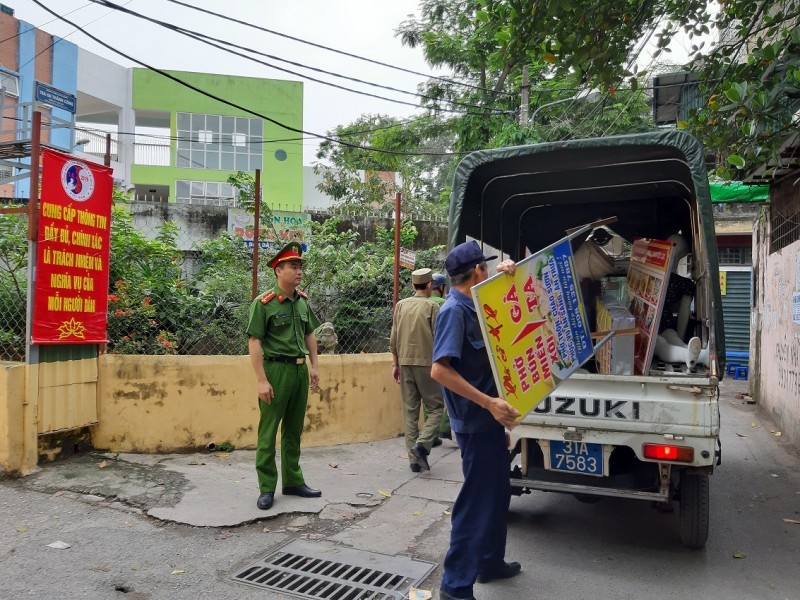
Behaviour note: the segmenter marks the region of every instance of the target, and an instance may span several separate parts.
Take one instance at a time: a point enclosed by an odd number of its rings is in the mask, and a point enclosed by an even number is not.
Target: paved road
[[[642,501],[609,499],[590,506],[563,495],[536,493],[512,500],[508,555],[524,563],[525,573],[517,580],[496,585],[497,594],[479,593],[475,597],[527,600],[533,598],[702,599],[800,599],[800,525],[785,523],[784,518],[800,520],[800,462],[797,450],[769,431],[776,427],[759,415],[755,408],[736,399],[729,387],[721,398],[723,462],[711,478],[711,522],[708,546],[702,551],[684,549],[678,537],[678,514],[661,514]],[[745,558],[733,558],[740,551]]]
[[[433,454],[433,471],[425,476],[413,476],[407,469],[402,439],[304,451],[307,474],[325,490],[325,502],[278,498],[283,509],[269,515],[248,510],[255,499],[251,452],[236,452],[223,458],[198,455],[162,457],[127,457],[118,461],[94,454],[53,465],[26,480],[0,482],[0,599],[52,598],[55,592],[66,598],[188,599],[201,598],[287,598],[232,582],[230,574],[293,538],[323,539],[360,549],[439,563],[446,548],[449,534],[448,512],[460,480],[457,450],[448,442]],[[774,433],[774,424],[734,397],[735,388],[722,391],[723,464],[712,477],[712,518],[709,544],[704,551],[686,550],[678,539],[676,514],[657,513],[647,503],[609,499],[587,506],[568,496],[540,493],[512,499],[509,521],[508,558],[523,562],[524,573],[513,580],[475,587],[477,599],[660,599],[669,598],[800,599],[800,525],[783,522],[784,518],[800,520],[800,462],[797,451]],[[236,526],[199,527],[185,524],[228,522],[237,511],[243,513]],[[441,574],[438,566],[422,587],[437,590]],[[46,545],[59,539],[73,545],[64,551]]]

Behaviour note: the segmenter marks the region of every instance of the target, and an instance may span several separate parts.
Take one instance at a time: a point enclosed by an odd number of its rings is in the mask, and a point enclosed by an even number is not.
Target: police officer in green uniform
[[[273,505],[278,476],[275,458],[276,433],[281,422],[281,477],[283,494],[305,497],[321,497],[321,492],[306,485],[299,463],[301,450],[300,445],[308,399],[309,381],[312,389],[318,386],[318,373],[317,346],[314,331],[320,324],[310,307],[306,295],[298,289],[302,275],[302,247],[296,242],[291,242],[282,248],[269,263],[276,276],[276,286],[255,299],[251,305],[247,330],[249,337],[249,352],[257,380],[260,414],[256,455],[256,468],[260,491],[257,507],[265,511]]]

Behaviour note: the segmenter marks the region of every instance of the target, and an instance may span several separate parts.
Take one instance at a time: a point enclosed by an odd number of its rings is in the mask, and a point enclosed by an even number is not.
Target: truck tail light
[[[670,445],[654,444],[643,444],[643,451],[645,458],[664,461],[669,461],[692,462],[694,457],[694,449],[690,447]]]

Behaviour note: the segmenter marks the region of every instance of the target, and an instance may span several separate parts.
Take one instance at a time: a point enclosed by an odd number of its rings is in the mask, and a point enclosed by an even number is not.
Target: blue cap
[[[432,281],[433,281],[433,287],[436,288],[446,285],[446,279],[444,275],[440,273],[434,273]]]
[[[446,257],[445,268],[450,276],[458,275],[481,263],[497,258],[497,255],[491,256],[485,256],[476,241],[472,240],[455,246]]]

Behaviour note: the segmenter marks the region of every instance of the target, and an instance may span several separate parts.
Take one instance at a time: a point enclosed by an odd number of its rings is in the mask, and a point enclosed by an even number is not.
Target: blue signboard
[[[76,114],[76,96],[68,93],[38,81],[35,81],[35,100],[49,105],[52,107],[62,109],[72,114]]]

